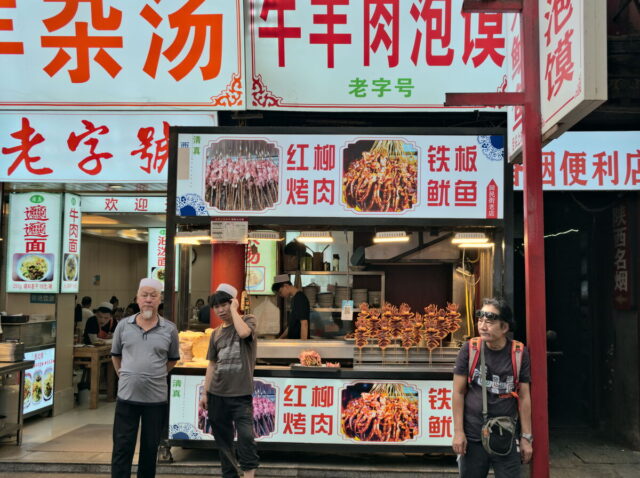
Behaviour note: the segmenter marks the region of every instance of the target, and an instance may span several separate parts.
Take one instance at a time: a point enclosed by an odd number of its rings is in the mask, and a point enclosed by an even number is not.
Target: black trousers
[[[468,441],[467,446],[467,454],[458,456],[459,472],[460,478],[483,478],[487,477],[491,465],[496,478],[520,478],[521,462],[519,447],[516,441],[512,448],[512,452],[506,456],[490,456],[483,447],[481,442]]]
[[[139,454],[137,478],[155,478],[157,453],[166,419],[166,404],[140,405],[117,401],[113,430],[113,446],[111,472],[112,478],[130,478],[132,465],[139,425],[141,421],[140,449]]]
[[[259,459],[254,438],[253,425],[253,415],[252,396],[226,397],[208,394],[208,415],[215,441],[219,451],[223,478],[239,478],[239,470],[248,471],[259,467]],[[237,433],[237,449],[234,442],[234,433]]]

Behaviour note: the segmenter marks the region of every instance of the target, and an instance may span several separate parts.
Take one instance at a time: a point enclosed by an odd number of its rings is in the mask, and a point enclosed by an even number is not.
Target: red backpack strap
[[[524,352],[524,343],[514,340],[513,339],[512,344],[511,358],[513,370],[514,382],[514,389],[517,393],[519,389],[519,378],[522,364],[522,360]]]
[[[468,383],[471,384],[472,382],[474,371],[478,362],[480,354],[480,347],[482,343],[482,339],[479,337],[475,337],[470,339],[469,344],[469,357],[468,364],[469,362],[468,371]]]

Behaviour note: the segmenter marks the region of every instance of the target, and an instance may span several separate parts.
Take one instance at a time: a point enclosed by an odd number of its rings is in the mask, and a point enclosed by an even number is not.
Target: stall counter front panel
[[[394,379],[388,379],[389,374],[352,370],[298,372],[287,368],[257,368],[254,377],[254,433],[259,444],[288,444],[302,443],[342,447],[346,445],[384,447],[389,451],[427,447],[450,447],[453,433],[452,410],[452,387],[451,374],[427,374],[423,372],[402,372],[394,374]],[[204,368],[178,368],[171,375],[170,394],[169,438],[172,445],[198,442],[204,446],[215,446],[205,411],[199,407],[199,397],[204,385]],[[439,379],[423,380],[432,376]]]

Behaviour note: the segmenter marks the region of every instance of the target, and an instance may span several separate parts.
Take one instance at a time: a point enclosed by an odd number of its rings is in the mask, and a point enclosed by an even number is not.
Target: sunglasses
[[[480,319],[483,317],[491,321],[500,319],[500,315],[492,312],[480,310],[475,311],[475,318]]]

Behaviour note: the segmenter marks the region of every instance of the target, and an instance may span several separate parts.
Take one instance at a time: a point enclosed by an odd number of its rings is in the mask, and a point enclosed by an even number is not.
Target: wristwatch
[[[530,442],[531,443],[533,443],[533,436],[532,434],[522,433],[521,436],[521,438],[523,438]]]

